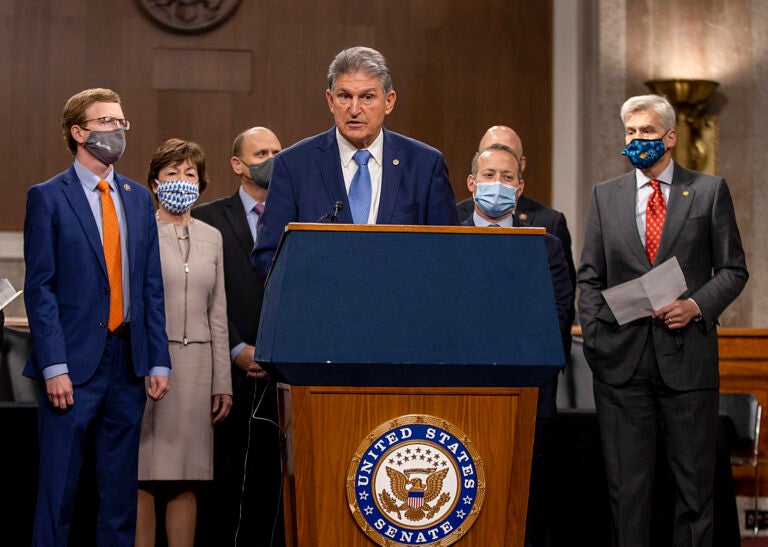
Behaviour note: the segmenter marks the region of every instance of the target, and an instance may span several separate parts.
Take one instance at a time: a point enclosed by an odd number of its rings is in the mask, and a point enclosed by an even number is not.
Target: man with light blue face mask
[[[505,144],[495,143],[474,155],[471,172],[467,179],[467,186],[473,196],[474,212],[461,224],[469,226],[526,227],[529,226],[515,217],[516,203],[523,191],[524,182],[521,178],[521,162],[516,152]],[[548,524],[545,516],[552,512],[545,509],[550,496],[550,485],[548,481],[548,457],[550,453],[550,426],[556,414],[556,396],[558,379],[556,375],[540,387],[537,411],[528,513],[525,545],[532,547],[545,544]],[[561,241],[547,232],[544,237],[561,333],[570,333],[573,298],[573,287]]]

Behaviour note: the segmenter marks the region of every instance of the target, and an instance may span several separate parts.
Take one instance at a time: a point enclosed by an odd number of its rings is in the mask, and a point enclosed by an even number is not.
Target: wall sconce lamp
[[[717,116],[713,114],[704,114],[703,111],[720,83],[707,80],[683,79],[646,80],[645,85],[649,87],[653,93],[666,96],[676,110],[677,124],[677,143],[672,153],[674,160],[684,167],[713,175],[717,174],[718,160],[719,130]]]

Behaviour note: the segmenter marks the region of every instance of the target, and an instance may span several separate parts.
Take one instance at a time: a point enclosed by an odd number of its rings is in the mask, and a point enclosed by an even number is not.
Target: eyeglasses
[[[101,117],[100,118],[85,120],[80,124],[77,124],[86,130],[88,129],[82,126],[90,122],[95,122],[99,123],[103,127],[110,127],[114,129],[121,128],[125,130],[130,130],[130,121],[122,118],[117,118],[109,116]]]

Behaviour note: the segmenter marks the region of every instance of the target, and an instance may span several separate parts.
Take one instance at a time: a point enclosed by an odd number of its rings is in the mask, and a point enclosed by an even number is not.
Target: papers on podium
[[[0,310],[4,309],[5,307],[24,291],[16,291],[10,282],[7,278],[0,278]]]
[[[672,302],[687,290],[685,279],[676,257],[672,257],[639,278],[623,283],[602,291],[604,298],[620,326],[636,319],[652,315],[654,311]]]

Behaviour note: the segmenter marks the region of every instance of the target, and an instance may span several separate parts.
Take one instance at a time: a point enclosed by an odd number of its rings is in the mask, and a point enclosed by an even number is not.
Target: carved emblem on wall
[[[137,0],[138,4],[153,21],[165,28],[176,32],[191,33],[198,33],[208,31],[222,23],[235,12],[241,0]]]

